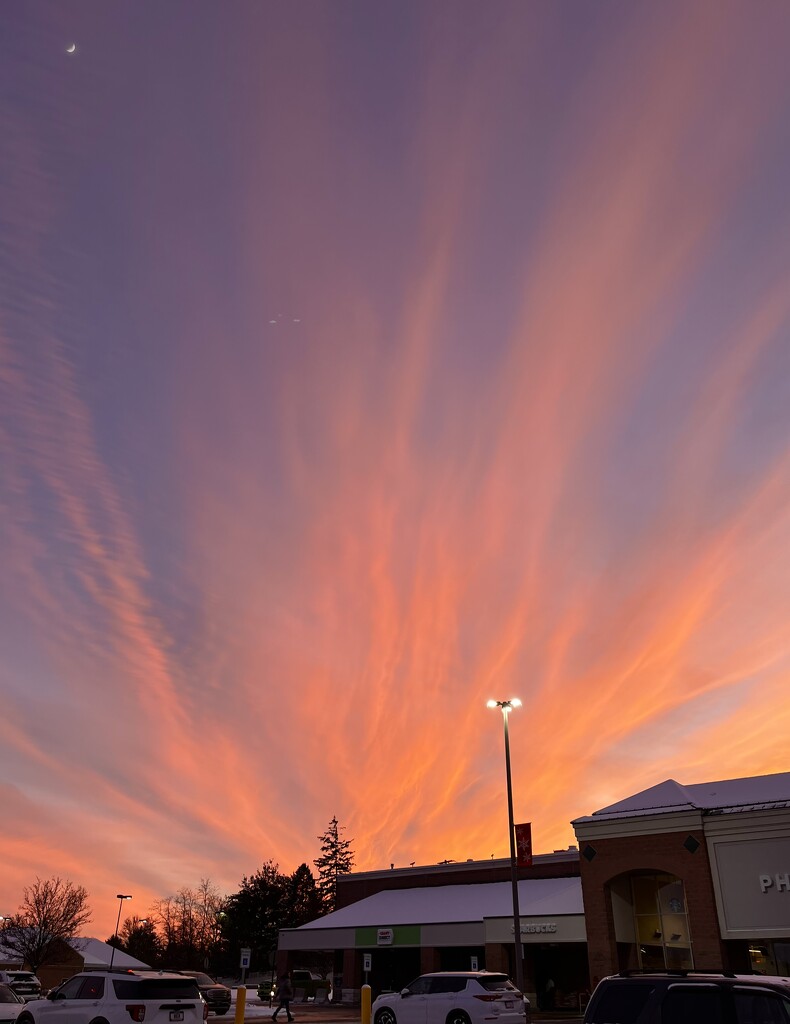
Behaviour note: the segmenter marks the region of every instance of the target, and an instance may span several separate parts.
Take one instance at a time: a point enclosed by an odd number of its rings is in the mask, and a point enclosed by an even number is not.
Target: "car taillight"
[[[489,993],[481,994],[474,993],[476,999],[487,1002],[492,1002],[496,1001],[500,998],[500,994],[493,994]]]
[[[144,1004],[131,1004],[126,1006],[126,1009],[129,1013],[132,1020],[136,1022],[140,1022],[144,1021],[146,1008]]]
[[[209,1007],[207,1003],[204,1003],[203,1008],[203,1020],[207,1020],[209,1015]]]

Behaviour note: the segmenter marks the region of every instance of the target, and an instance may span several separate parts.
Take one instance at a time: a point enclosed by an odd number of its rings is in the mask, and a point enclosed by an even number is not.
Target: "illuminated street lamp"
[[[513,708],[520,707],[522,703],[518,697],[503,701],[489,700],[486,706],[490,708],[500,708],[503,716],[508,809],[513,915],[515,966],[515,978],[516,986],[523,995],[524,992],[523,953],[521,938],[517,867],[514,823],[508,721],[509,713]]]
[[[117,943],[118,936],[118,932],[123,903],[123,901],[131,899],[132,895],[117,894],[116,897],[119,901],[119,908],[114,938]],[[115,945],[113,945],[109,967],[111,970],[114,962]]]

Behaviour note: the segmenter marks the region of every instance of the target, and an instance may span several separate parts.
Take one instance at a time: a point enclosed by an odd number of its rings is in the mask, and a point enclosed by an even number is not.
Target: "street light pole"
[[[519,992],[524,993],[523,951],[521,939],[519,899],[513,804],[508,720],[511,709],[522,705],[520,699],[514,698],[509,700],[501,701],[488,700],[487,706],[491,708],[500,707],[503,716],[507,790],[512,895],[515,963],[515,982]]]
[[[116,897],[119,901],[119,908],[114,937],[114,938],[117,943],[121,912],[122,912],[123,901],[131,899],[132,895],[117,894]],[[113,944],[109,969],[112,969],[114,961],[114,955],[116,947]]]

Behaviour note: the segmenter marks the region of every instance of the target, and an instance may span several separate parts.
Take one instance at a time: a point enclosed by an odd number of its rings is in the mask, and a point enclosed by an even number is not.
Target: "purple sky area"
[[[788,769],[790,614],[790,202],[790,9],[785,2],[271,2],[6,0],[0,34],[0,735],[0,914],[15,912],[25,884],[57,873],[89,888],[96,935],[111,932],[121,890],[143,915],[153,899],[208,877],[227,893],[269,857],[289,871],[318,855],[317,837],[334,814],[348,827],[361,869],[506,854],[507,838],[501,722],[484,701],[519,695],[525,704],[511,719],[516,819],[532,821],[537,853],[573,842],[569,820],[669,777],[688,783]]]

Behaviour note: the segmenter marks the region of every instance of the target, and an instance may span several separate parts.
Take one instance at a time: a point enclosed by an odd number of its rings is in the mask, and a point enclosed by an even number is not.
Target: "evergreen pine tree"
[[[319,873],[318,889],[326,912],[334,910],[337,902],[337,884],[339,875],[350,872],[354,864],[354,855],[351,848],[352,840],[341,838],[340,833],[345,830],[334,815],[324,834],[318,837],[321,843],[321,856],[314,861]]]

